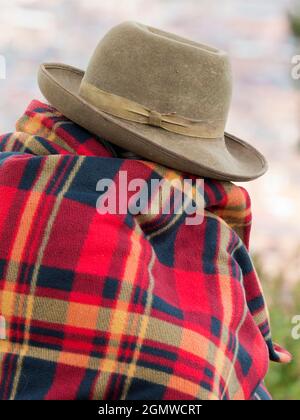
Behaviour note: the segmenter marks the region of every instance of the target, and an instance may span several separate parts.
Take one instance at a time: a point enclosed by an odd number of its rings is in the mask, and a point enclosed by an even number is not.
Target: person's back
[[[130,160],[116,157],[113,147],[69,120],[52,107],[34,100],[17,124],[17,131],[0,138],[0,253],[0,314],[5,320],[5,338],[0,341],[0,399],[150,399],[165,400],[270,399],[263,383],[270,360],[289,362],[289,355],[272,344],[263,294],[248,252],[251,217],[250,201],[246,190],[227,181],[219,181],[207,178],[200,188],[204,206],[198,223],[192,223],[191,213],[164,211],[170,202],[176,207],[176,189],[169,188],[170,194],[158,194],[157,181],[167,185],[180,185],[186,177],[192,181],[196,178],[148,161]],[[120,200],[121,185],[126,191],[128,202]],[[193,196],[185,193],[185,198],[192,204]],[[145,211],[145,203],[148,210],[155,207],[159,212]]]

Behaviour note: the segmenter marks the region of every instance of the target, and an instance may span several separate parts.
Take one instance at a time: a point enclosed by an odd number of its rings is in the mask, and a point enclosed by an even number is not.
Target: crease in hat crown
[[[232,88],[231,69],[228,55],[224,52],[151,27],[133,22],[125,22],[110,30],[99,43],[89,63],[80,87],[79,95],[101,110],[121,118],[166,129],[176,134],[182,134],[197,138],[223,138],[230,105]],[[166,119],[165,124],[159,123],[165,115],[174,115]]]

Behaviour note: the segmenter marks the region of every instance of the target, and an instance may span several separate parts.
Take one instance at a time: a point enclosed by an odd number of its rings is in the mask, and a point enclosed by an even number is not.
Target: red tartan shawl
[[[96,190],[97,181],[104,178],[115,179],[121,171],[126,171],[129,179],[142,178],[149,184],[153,178],[165,179],[182,178],[181,174],[148,162],[114,158],[112,146],[78,126],[44,103],[33,101],[17,124],[17,131],[0,137],[0,308],[1,321],[0,354],[0,399],[96,399],[205,400],[270,399],[263,383],[270,359],[280,362],[289,362],[289,354],[272,343],[264,297],[248,251],[251,220],[250,200],[246,190],[228,182],[219,182],[207,179],[204,188],[205,210],[203,224],[194,226],[184,224],[184,216],[168,215],[154,217],[150,215],[101,215],[95,210],[99,194]]]

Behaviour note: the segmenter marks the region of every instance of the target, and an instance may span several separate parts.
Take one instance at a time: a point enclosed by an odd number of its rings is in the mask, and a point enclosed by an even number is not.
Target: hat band
[[[101,90],[83,79],[80,88],[80,96],[98,109],[111,115],[130,121],[161,128],[170,132],[196,138],[215,139],[224,137],[224,130],[225,120],[195,120],[180,116],[175,113],[161,113],[151,110],[140,104],[123,97]]]

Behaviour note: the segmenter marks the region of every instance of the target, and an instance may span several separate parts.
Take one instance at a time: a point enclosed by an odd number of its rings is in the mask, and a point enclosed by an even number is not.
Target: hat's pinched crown
[[[83,86],[92,86],[102,91],[121,97],[159,113],[164,114],[175,113],[179,116],[194,120],[208,122],[217,122],[220,129],[224,132],[231,100],[232,84],[231,68],[228,56],[225,52],[203,45],[151,27],[132,22],[125,22],[111,29],[98,45],[89,63],[80,92],[84,95]]]

